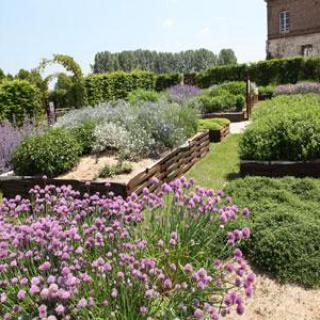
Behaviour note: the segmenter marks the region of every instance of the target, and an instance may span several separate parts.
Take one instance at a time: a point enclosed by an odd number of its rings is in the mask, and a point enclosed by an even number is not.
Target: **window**
[[[288,33],[290,30],[290,15],[288,11],[282,11],[280,14],[280,33]]]
[[[302,55],[306,57],[309,56],[311,56],[313,52],[313,46],[309,44],[310,45],[306,45],[302,46]]]

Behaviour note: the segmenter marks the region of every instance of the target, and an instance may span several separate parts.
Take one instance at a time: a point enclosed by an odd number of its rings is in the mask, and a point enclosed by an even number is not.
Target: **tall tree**
[[[218,59],[218,64],[222,65],[233,64],[237,64],[237,59],[235,53],[232,49],[222,49],[219,54]]]

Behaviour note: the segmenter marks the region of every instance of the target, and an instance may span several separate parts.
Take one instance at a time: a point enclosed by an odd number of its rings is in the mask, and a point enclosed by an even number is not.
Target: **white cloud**
[[[164,28],[171,29],[175,24],[175,23],[174,19],[170,18],[168,18],[164,20],[162,25]]]

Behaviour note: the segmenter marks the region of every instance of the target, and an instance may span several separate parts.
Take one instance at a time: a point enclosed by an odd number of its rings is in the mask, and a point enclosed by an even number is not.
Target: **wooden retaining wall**
[[[247,120],[247,116],[246,112],[242,111],[244,112],[230,112],[216,113],[212,113],[204,114],[200,115],[200,118],[204,119],[219,118],[225,118],[229,120],[233,123],[237,122],[241,122]]]
[[[193,165],[207,154],[210,146],[209,131],[204,131],[192,138],[185,144],[173,150],[153,165],[130,180],[127,184],[115,183],[106,184],[105,182],[86,181],[59,179],[45,179],[41,177],[28,177],[12,176],[0,177],[0,189],[5,197],[10,198],[18,194],[24,196],[28,196],[30,190],[33,186],[38,185],[42,187],[51,184],[59,186],[64,185],[70,185],[76,190],[80,191],[81,194],[88,193],[93,194],[97,192],[104,194],[112,192],[125,198],[131,193],[134,192],[140,195],[145,187],[153,191],[159,187],[162,183],[171,181],[187,172]],[[152,185],[150,181],[151,177],[156,177],[160,180],[158,185]]]
[[[144,188],[149,188],[152,192],[164,182],[169,182],[185,174],[196,162],[205,157],[209,150],[210,146],[209,131],[204,131],[197,135],[186,144],[179,147],[150,167],[129,181],[128,186],[128,194],[134,192],[140,195]],[[150,180],[152,177],[156,177],[160,180],[158,185],[152,185]]]
[[[282,161],[251,161],[241,160],[240,165],[240,172],[241,176],[251,175],[256,176],[281,177],[287,176],[302,177],[311,177],[320,178],[320,160],[308,161],[304,162]]]
[[[209,134],[210,142],[217,143],[222,142],[230,133],[230,125],[227,125],[220,130],[209,130]]]

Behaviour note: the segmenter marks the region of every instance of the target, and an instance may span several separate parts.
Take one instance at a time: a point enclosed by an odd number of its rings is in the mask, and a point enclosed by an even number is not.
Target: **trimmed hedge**
[[[178,73],[168,73],[164,74],[160,74],[158,75],[156,80],[155,89],[158,91],[162,91],[174,86],[180,84],[182,80],[182,75]]]
[[[136,71],[131,73],[120,72],[116,72],[107,74],[93,74],[88,76],[84,79],[87,95],[88,103],[93,106],[105,101],[121,99],[126,99],[129,93],[139,88],[147,90],[153,90],[155,87],[156,76],[154,73],[141,71]]]
[[[227,81],[244,81],[249,74],[251,80],[255,82],[259,85],[278,84],[295,83],[302,80],[307,80],[320,81],[320,57],[305,58],[301,57],[292,57],[294,58],[275,59],[249,64],[230,65],[213,67],[196,75],[194,80],[196,85],[202,88],[207,88],[215,84],[218,84]]]
[[[49,177],[54,177],[71,169],[77,163],[81,151],[81,147],[72,134],[68,130],[57,128],[51,129],[41,136],[35,135],[25,138],[14,152],[12,159],[12,163],[15,174],[25,176],[38,176],[45,175]]]
[[[25,116],[32,118],[37,116],[44,112],[44,105],[43,96],[39,89],[33,84],[26,80],[5,80],[0,83],[0,121],[6,119],[11,122],[15,122],[19,126],[24,123]]]
[[[230,124],[230,120],[229,120],[225,118],[212,118],[210,119],[203,119],[199,120],[199,128],[202,129],[214,130],[215,131],[223,129],[226,126]]]
[[[261,103],[257,106],[253,114],[253,123],[247,128],[240,141],[240,157],[244,160],[273,161],[279,160],[296,161],[303,161],[320,159],[320,95],[309,94],[307,95],[281,96]]]
[[[319,213],[320,191],[320,181],[316,179],[299,179],[290,177],[278,179],[259,177],[248,177],[236,180],[227,185],[225,192],[232,195],[234,203],[242,207],[248,206],[251,213],[250,217],[246,222],[252,230],[250,241],[244,243],[243,248],[248,258],[260,271],[267,272],[280,281],[286,283],[294,282],[309,287],[320,287],[320,217]]]

